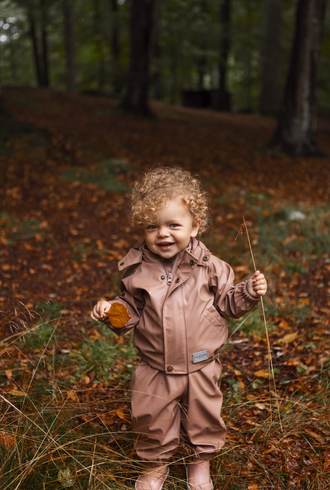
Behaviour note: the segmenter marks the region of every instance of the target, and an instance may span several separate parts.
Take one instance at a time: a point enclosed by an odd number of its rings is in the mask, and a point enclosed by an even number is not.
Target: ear
[[[198,234],[199,229],[200,225],[200,220],[198,220],[193,224],[192,229],[190,236],[192,237],[196,237]]]

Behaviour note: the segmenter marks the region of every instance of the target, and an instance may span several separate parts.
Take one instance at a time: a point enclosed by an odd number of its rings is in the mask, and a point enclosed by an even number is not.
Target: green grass
[[[122,420],[115,427],[105,419],[124,404],[129,405],[128,386],[136,356],[131,335],[121,341],[100,322],[92,331],[86,329],[83,340],[66,354],[61,354],[63,338],[59,334],[52,345],[46,337],[38,345],[38,359],[31,359],[26,365],[29,369],[28,373],[14,372],[10,390],[3,393],[0,402],[0,486],[2,490],[35,490],[70,488],[81,490],[131,489],[141,469],[141,464],[135,457],[131,431],[121,429]],[[226,385],[230,388],[226,393],[222,412],[229,429],[226,445],[220,453],[211,463],[213,481],[220,488],[235,489],[247,488],[248,483],[257,482],[260,489],[287,489],[293,477],[285,465],[293,441],[303,448],[302,457],[315,459],[304,476],[304,488],[317,490],[327,488],[329,476],[317,462],[321,455],[321,446],[314,436],[315,431],[325,438],[330,436],[328,424],[330,392],[329,379],[329,363],[325,363],[322,371],[312,376],[305,372],[297,373],[297,379],[302,375],[306,388],[310,383],[322,386],[317,393],[301,393],[300,387],[290,395],[283,391],[279,398],[281,425],[278,416],[278,408],[273,398],[270,412],[267,380],[252,379],[242,390],[236,379],[226,379]],[[188,454],[181,447],[175,454],[164,490],[185,488],[183,463]],[[42,304],[37,309],[44,315],[45,325],[58,321],[59,333],[68,328],[56,318],[61,308],[59,304]],[[250,336],[252,326],[259,322],[255,311],[239,326]],[[15,345],[21,354],[14,365],[20,365],[20,359],[29,359],[30,346],[17,341]],[[3,444],[3,437],[11,440],[10,444]],[[2,343],[2,349],[9,348],[11,344]],[[92,380],[86,385],[84,381],[86,375]],[[318,430],[313,427],[313,420],[318,422]],[[258,422],[248,424],[250,418]],[[255,410],[259,412],[259,416],[252,415]],[[268,451],[273,447],[274,451],[269,456]],[[255,403],[265,407],[260,410]],[[305,349],[313,348],[306,344]],[[10,358],[5,362],[14,362]]]
[[[10,238],[7,238],[7,245],[15,245],[15,239],[27,239],[35,237],[36,234],[42,235],[43,234],[40,229],[41,223],[40,221],[33,219],[28,219],[24,221],[20,221],[14,216],[4,211],[0,213],[0,218],[1,228],[8,233]]]
[[[122,341],[101,323],[85,322],[79,339],[67,346],[70,335],[65,318],[60,317],[63,305],[54,302],[38,305],[36,311],[40,316],[30,321],[31,326],[21,333],[21,339],[1,343],[1,351],[8,352],[0,382],[3,389],[0,401],[0,490],[59,490],[66,487],[75,490],[131,489],[142,467],[134,453],[134,444],[130,430],[121,429],[127,424],[114,413],[122,406],[129,407],[129,381],[137,360],[131,332]],[[212,479],[216,486],[225,490],[268,489],[326,490],[330,485],[329,469],[324,464],[324,455],[330,440],[329,413],[330,391],[329,378],[330,362],[325,359],[321,368],[309,373],[304,363],[288,368],[285,364],[274,368],[278,393],[278,407],[274,395],[270,400],[268,379],[254,378],[250,371],[242,374],[243,386],[233,373],[222,379],[225,392],[222,414],[229,429],[226,444],[217,457],[211,460]],[[272,209],[268,204],[269,195],[247,193],[244,197],[248,211],[254,213],[252,232],[257,240],[254,247],[257,263],[265,266],[271,287],[264,301],[272,346],[278,342],[282,350],[290,349],[290,345],[284,347],[280,340],[289,330],[276,330],[279,319],[285,319],[293,332],[308,325],[308,331],[299,336],[299,351],[306,357],[322,348],[315,337],[319,324],[312,325],[313,306],[288,295],[282,288],[278,299],[275,294],[280,270],[289,281],[298,279],[309,280],[311,267],[317,259],[329,264],[329,212],[326,207],[316,206],[308,208],[278,202]],[[236,241],[235,247],[229,247],[226,238],[212,235],[205,240],[214,253],[237,265],[251,263],[250,253],[244,239]],[[260,310],[256,309],[237,321],[229,321],[230,336],[241,330],[241,336],[257,341],[262,351],[265,333]],[[164,490],[186,488],[184,466],[185,448],[181,447],[175,454]],[[87,247],[78,244],[72,251],[77,260],[87,256]],[[19,233],[32,233],[39,224],[29,223],[24,227],[15,222]],[[297,209],[305,214],[305,220],[291,221],[290,212]],[[12,438],[12,446],[3,444],[4,433]],[[232,345],[227,343],[224,354],[230,360]],[[235,196],[234,192],[219,203],[229,204]],[[11,224],[12,217],[2,214],[0,218]],[[115,292],[119,283],[119,274],[113,278]],[[10,381],[7,374],[10,368],[12,372]],[[263,363],[257,369],[268,368]],[[20,355],[13,354],[13,346]],[[125,417],[130,418],[126,408]]]
[[[125,360],[125,364],[120,370],[123,375],[123,379],[117,380],[120,384],[124,383],[132,375],[134,368],[132,361],[136,355],[132,334],[128,335],[125,344],[121,345],[117,343],[117,336],[100,321],[97,325],[97,331],[101,334],[100,338],[86,338],[76,351],[72,353],[72,358],[76,367],[74,376],[71,378],[71,382],[76,382],[76,379],[87,375],[92,378],[95,382],[99,382],[103,379],[108,381],[116,375],[118,371],[117,367],[122,362],[123,356]]]
[[[74,167],[67,169],[64,173],[60,174],[62,178],[85,183],[91,183],[96,185],[101,189],[111,192],[127,193],[131,190],[120,177],[129,175],[133,170],[132,168],[120,160],[112,159],[103,162],[96,166],[94,170]]]
[[[304,267],[300,262],[309,261],[316,258],[320,258],[325,254],[329,254],[330,230],[330,206],[318,207],[316,206],[307,208],[302,206],[297,210],[306,217],[303,219],[290,219],[291,213],[296,212],[297,209],[287,205],[274,210],[257,209],[257,219],[256,224],[259,236],[258,241],[258,249],[262,260],[269,260],[273,263],[279,263],[285,258],[289,258],[290,262],[287,266],[292,268],[295,266],[299,272],[303,272]],[[294,258],[298,258],[300,264],[295,264]]]

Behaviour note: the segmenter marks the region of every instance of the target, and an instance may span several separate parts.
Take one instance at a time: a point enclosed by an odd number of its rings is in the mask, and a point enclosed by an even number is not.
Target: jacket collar
[[[133,265],[138,264],[142,262],[142,256],[143,258],[141,247],[137,248],[131,248],[125,257],[119,261],[118,266],[119,271],[125,270],[127,268]]]
[[[156,262],[161,258],[149,250],[144,242],[137,248],[131,248],[125,257],[119,261],[118,266],[119,271],[122,271],[129,267],[140,263],[144,260],[147,262]],[[187,247],[182,253],[184,254],[183,261],[186,255],[192,260],[199,265],[203,266],[207,266],[209,260],[211,256],[211,253],[206,247],[203,243],[192,237],[191,241]]]
[[[203,243],[198,240],[194,238],[191,241],[190,245],[187,247],[186,252],[198,265],[207,266],[209,261],[211,257],[211,253]]]

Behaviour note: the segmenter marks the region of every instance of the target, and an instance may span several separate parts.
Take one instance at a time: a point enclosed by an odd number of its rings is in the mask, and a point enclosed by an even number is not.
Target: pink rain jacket
[[[234,273],[231,267],[225,262],[212,255],[202,242],[193,239],[187,248],[178,254],[172,273],[173,277],[170,286],[163,259],[153,253],[143,243],[138,249],[132,248],[119,263],[119,271],[125,271],[121,284],[122,294],[109,303],[119,302],[125,305],[132,318],[120,329],[109,326],[116,334],[122,335],[135,326],[134,341],[142,359],[154,368],[169,374],[187,374],[201,369],[211,360],[217,357],[225,344],[228,334],[227,323],[222,313],[235,318],[239,318],[254,307],[260,300],[251,296],[246,289],[246,281],[233,286]]]

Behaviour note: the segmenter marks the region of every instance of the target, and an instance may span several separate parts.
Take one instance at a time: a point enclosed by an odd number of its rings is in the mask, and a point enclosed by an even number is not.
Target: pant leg
[[[208,459],[218,452],[225,443],[226,433],[226,429],[225,424],[220,415],[223,398],[218,382],[221,372],[221,364],[219,360],[214,360],[206,365],[204,368],[188,375],[189,378],[187,392],[187,396],[183,403],[185,409],[182,413],[182,421],[183,437],[188,443],[192,449],[194,454],[203,459]]]
[[[169,459],[179,444],[181,416],[180,401],[187,384],[187,375],[167,375],[163,372],[152,368],[146,363],[142,361],[134,373],[131,383],[131,399],[132,421],[132,429],[135,442],[135,449],[138,456],[142,459],[150,461],[164,461]]]

